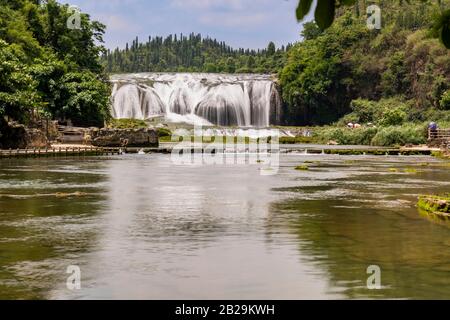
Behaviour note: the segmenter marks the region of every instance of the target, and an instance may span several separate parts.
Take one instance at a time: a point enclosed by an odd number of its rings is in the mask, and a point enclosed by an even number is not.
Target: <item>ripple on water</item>
[[[170,156],[158,155],[136,157],[131,156],[79,162],[75,165],[50,161],[23,166],[16,172],[18,165],[0,168],[0,251],[2,255],[0,262],[0,297],[61,298],[250,298],[417,298],[450,297],[449,260],[449,228],[434,223],[420,216],[415,207],[416,194],[442,192],[449,188],[450,171],[428,167],[414,175],[404,174],[403,169],[412,167],[415,158],[378,157],[296,156],[282,155],[279,174],[261,177],[256,167],[234,166],[177,167],[170,162]],[[83,277],[83,290],[72,295],[65,290],[66,268],[72,264],[81,265]],[[378,264],[382,268],[383,290],[370,293],[365,286],[367,265]],[[59,198],[52,195],[63,192],[87,192],[83,197]],[[298,172],[293,168],[306,160],[321,162],[311,163],[307,172]],[[399,168],[399,173],[388,172],[390,167]]]

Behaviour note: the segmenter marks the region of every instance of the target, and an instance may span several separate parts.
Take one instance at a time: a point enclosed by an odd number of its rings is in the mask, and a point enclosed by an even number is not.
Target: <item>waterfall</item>
[[[143,119],[144,117],[141,106],[141,102],[139,88],[135,85],[127,84],[115,90],[115,94],[113,97],[113,117],[119,119],[126,118],[139,119]]]
[[[281,105],[280,97],[275,84],[269,75],[243,75],[201,74],[144,73],[111,76],[114,87],[112,95],[112,116],[117,119],[129,118],[145,120],[153,117],[164,116],[168,121],[192,123],[198,123],[223,126],[256,127],[266,127],[279,121]]]

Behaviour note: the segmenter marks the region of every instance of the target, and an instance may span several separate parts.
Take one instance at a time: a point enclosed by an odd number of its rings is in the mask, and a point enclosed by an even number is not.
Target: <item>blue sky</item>
[[[61,2],[76,5],[84,12],[90,13],[93,19],[101,21],[108,26],[105,38],[107,48],[123,47],[137,35],[142,41],[150,36],[165,36],[172,33],[185,34],[192,32],[208,35],[221,41],[225,41],[233,47],[255,48],[265,48],[270,41],[274,41],[278,46],[300,40],[301,24],[297,23],[295,16],[295,9],[299,0],[94,0],[62,0]]]

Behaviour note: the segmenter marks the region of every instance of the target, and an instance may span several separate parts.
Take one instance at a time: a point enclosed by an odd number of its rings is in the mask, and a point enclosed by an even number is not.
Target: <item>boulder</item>
[[[44,132],[38,129],[24,129],[26,130],[25,139],[25,148],[41,148],[50,147],[50,144]]]
[[[159,143],[158,134],[156,130],[147,128],[139,129],[118,129],[104,128],[102,129],[94,129],[87,133],[86,134],[89,138],[92,144],[92,145],[100,147],[158,147]]]
[[[419,198],[418,207],[423,210],[427,212],[433,213],[437,215],[443,216],[450,217],[450,196],[420,196]]]
[[[38,148],[45,148],[50,146],[49,142],[44,131],[37,129],[27,128],[23,125],[15,123],[10,123],[2,128],[0,135],[0,149],[15,149]]]

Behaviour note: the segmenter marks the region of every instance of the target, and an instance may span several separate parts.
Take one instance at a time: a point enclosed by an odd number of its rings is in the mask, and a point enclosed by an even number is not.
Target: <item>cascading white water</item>
[[[281,103],[274,81],[268,75],[235,75],[188,73],[178,74],[144,73],[140,74],[116,75],[111,77],[114,87],[112,95],[113,105],[112,116],[117,119],[130,118],[143,120],[158,116],[164,115],[168,121],[226,126],[255,127],[267,127],[271,124],[269,119],[279,119]]]
[[[114,101],[113,106],[113,117],[119,119],[125,118],[140,119],[144,118],[141,106],[140,96],[138,86],[127,84],[123,86],[114,90],[115,94],[113,97]],[[115,106],[127,106],[125,107],[117,107]]]

